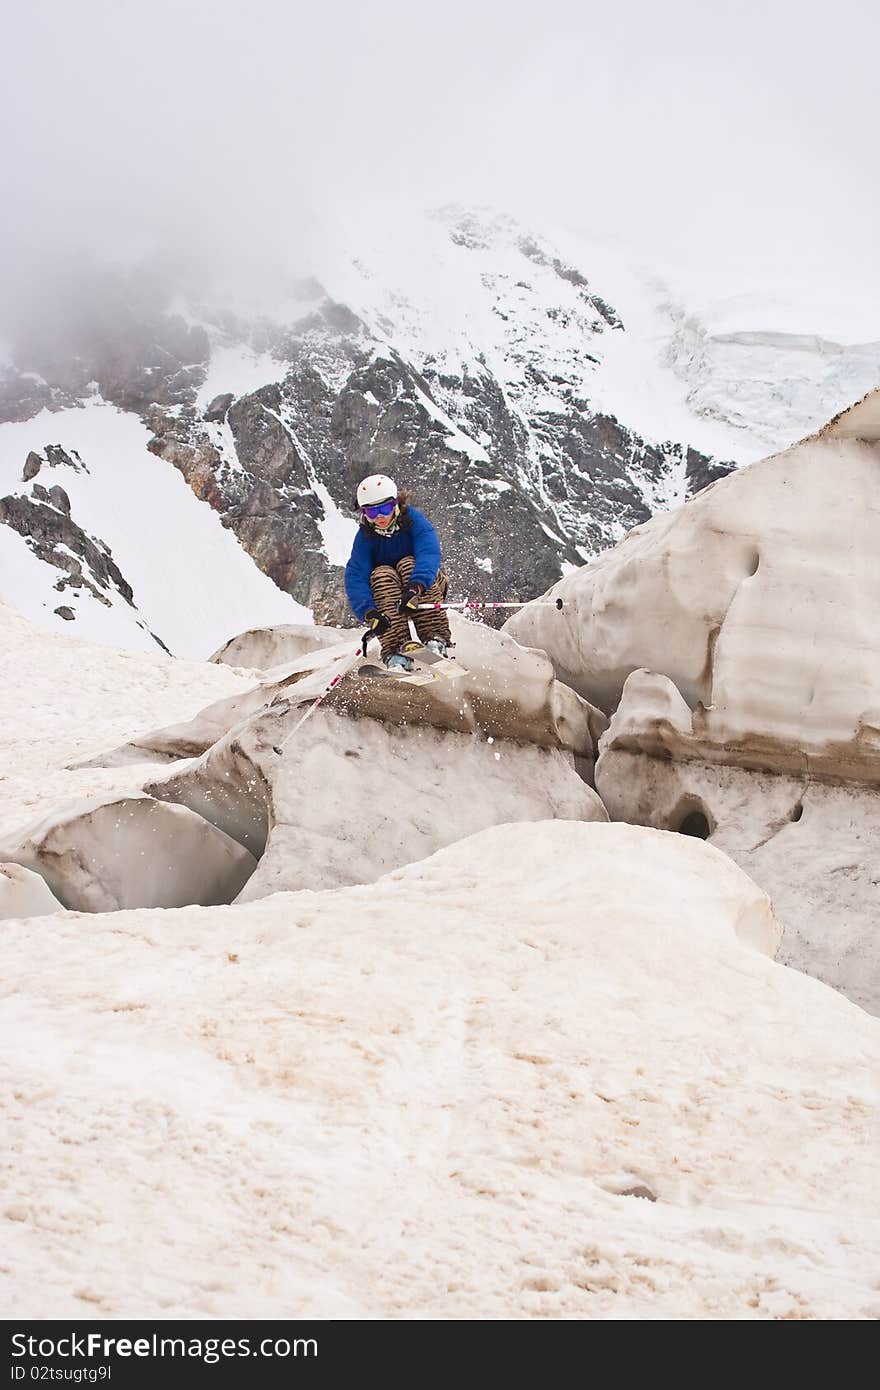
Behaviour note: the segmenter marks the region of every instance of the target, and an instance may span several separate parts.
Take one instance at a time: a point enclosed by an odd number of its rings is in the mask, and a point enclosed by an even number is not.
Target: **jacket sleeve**
[[[414,565],[410,582],[422,585],[426,589],[430,588],[436,580],[442,561],[440,542],[435,529],[429,520],[420,512],[412,510],[412,530]]]
[[[345,586],[350,605],[359,621],[363,621],[366,611],[374,606],[374,600],[370,584],[370,576],[372,569],[372,554],[368,539],[360,527],[354,541],[350,557],[345,570]]]

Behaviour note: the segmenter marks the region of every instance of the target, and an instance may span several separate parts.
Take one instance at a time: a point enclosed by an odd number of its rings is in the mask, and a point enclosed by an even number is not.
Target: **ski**
[[[429,667],[434,674],[445,679],[455,679],[471,674],[468,670],[452,658],[428,650],[422,644],[410,643],[403,648],[403,654],[409,657],[419,666]]]
[[[356,673],[357,677],[391,679],[403,684],[422,685],[432,682],[437,678],[433,671],[427,669],[408,671],[404,669],[390,669],[370,664],[359,668]]]

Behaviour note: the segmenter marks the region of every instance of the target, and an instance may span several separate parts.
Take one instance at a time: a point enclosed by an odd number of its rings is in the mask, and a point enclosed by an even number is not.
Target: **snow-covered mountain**
[[[171,297],[168,281],[95,272],[63,326],[37,321],[19,334],[0,384],[0,527],[4,595],[33,619],[135,647],[159,640],[177,654],[205,655],[242,628],[302,620],[306,609],[325,622],[345,619],[341,572],[354,532],[353,491],[364,472],[384,470],[412,489],[440,528],[451,583],[460,594],[499,599],[534,595],[656,513],[673,507],[731,468],[789,443],[880,381],[880,343],[839,342],[791,329],[790,317],[760,299],[732,302],[636,273],[624,254],[569,234],[544,240],[505,216],[447,210],[376,232],[360,228],[348,246],[328,246],[308,277],[276,279],[268,305],[218,287]]]
[[[596,405],[627,420],[648,438],[686,438],[702,452],[745,464],[788,447],[880,384],[880,293],[872,286],[839,284],[832,270],[784,272],[776,265],[735,273],[720,267],[713,271],[676,264],[646,267],[643,255],[615,243],[568,237],[562,241],[569,254],[581,256],[612,297],[628,331],[607,341],[594,397]]]

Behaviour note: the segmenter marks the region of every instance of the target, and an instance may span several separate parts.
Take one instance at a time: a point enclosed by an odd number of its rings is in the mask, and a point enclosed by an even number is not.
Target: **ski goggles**
[[[385,501],[375,504],[364,505],[361,510],[364,516],[371,521],[381,516],[391,516],[396,509],[398,504],[396,498],[392,498]]]

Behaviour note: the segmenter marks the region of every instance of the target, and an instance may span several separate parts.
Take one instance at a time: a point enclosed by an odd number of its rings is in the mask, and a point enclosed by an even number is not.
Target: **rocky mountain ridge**
[[[447,209],[383,238],[359,228],[357,254],[329,254],[319,276],[277,277],[270,303],[234,309],[235,294],[205,287],[183,294],[155,267],[130,273],[87,271],[53,320],[37,316],[21,330],[0,380],[0,443],[16,421],[29,427],[0,484],[6,522],[42,562],[53,563],[38,534],[40,519],[19,499],[29,456],[77,446],[65,432],[71,411],[103,401],[147,427],[150,452],[175,468],[239,543],[241,567],[251,563],[323,623],[349,620],[340,576],[354,532],[353,490],[367,471],[387,471],[426,508],[441,531],[447,568],[456,594],[489,599],[528,598],[608,548],[633,527],[679,504],[736,466],[809,431],[817,409],[823,419],[880,380],[878,345],[765,329],[758,307],[721,300],[701,318],[651,282],[622,277],[594,245],[565,243],[565,253],[504,216]],[[111,550],[125,583],[135,588],[124,540],[112,520],[105,535],[86,529]],[[142,586],[130,601],[149,630],[163,633]],[[260,611],[249,622],[296,621],[296,615]],[[46,621],[59,617],[46,599]],[[587,277],[595,257],[600,279]],[[66,578],[63,566],[46,588]]]
[[[533,596],[672,500],[681,500],[734,465],[710,459],[682,441],[651,443],[616,418],[591,407],[588,390],[599,360],[595,345],[606,335],[626,331],[617,314],[578,268],[508,220],[444,217],[432,225],[449,280],[462,288],[454,332],[418,318],[418,296],[396,295],[396,322],[367,296],[356,311],[313,279],[294,286],[297,313],[289,320],[246,320],[214,305],[173,313],[139,284],[99,286],[92,304],[62,336],[34,329],[21,337],[0,385],[0,416],[7,421],[34,420],[36,449],[46,449],[52,413],[94,396],[141,417],[151,432],[150,451],[181,471],[195,495],[210,505],[263,572],[323,621],[339,622],[348,614],[340,576],[354,530],[353,495],[358,479],[369,471],[388,472],[427,507],[444,540],[445,564],[456,592],[494,599]],[[242,391],[236,366],[260,354],[267,363],[266,383]],[[376,278],[361,264],[361,288]],[[7,512],[22,516],[21,504],[7,501]]]

